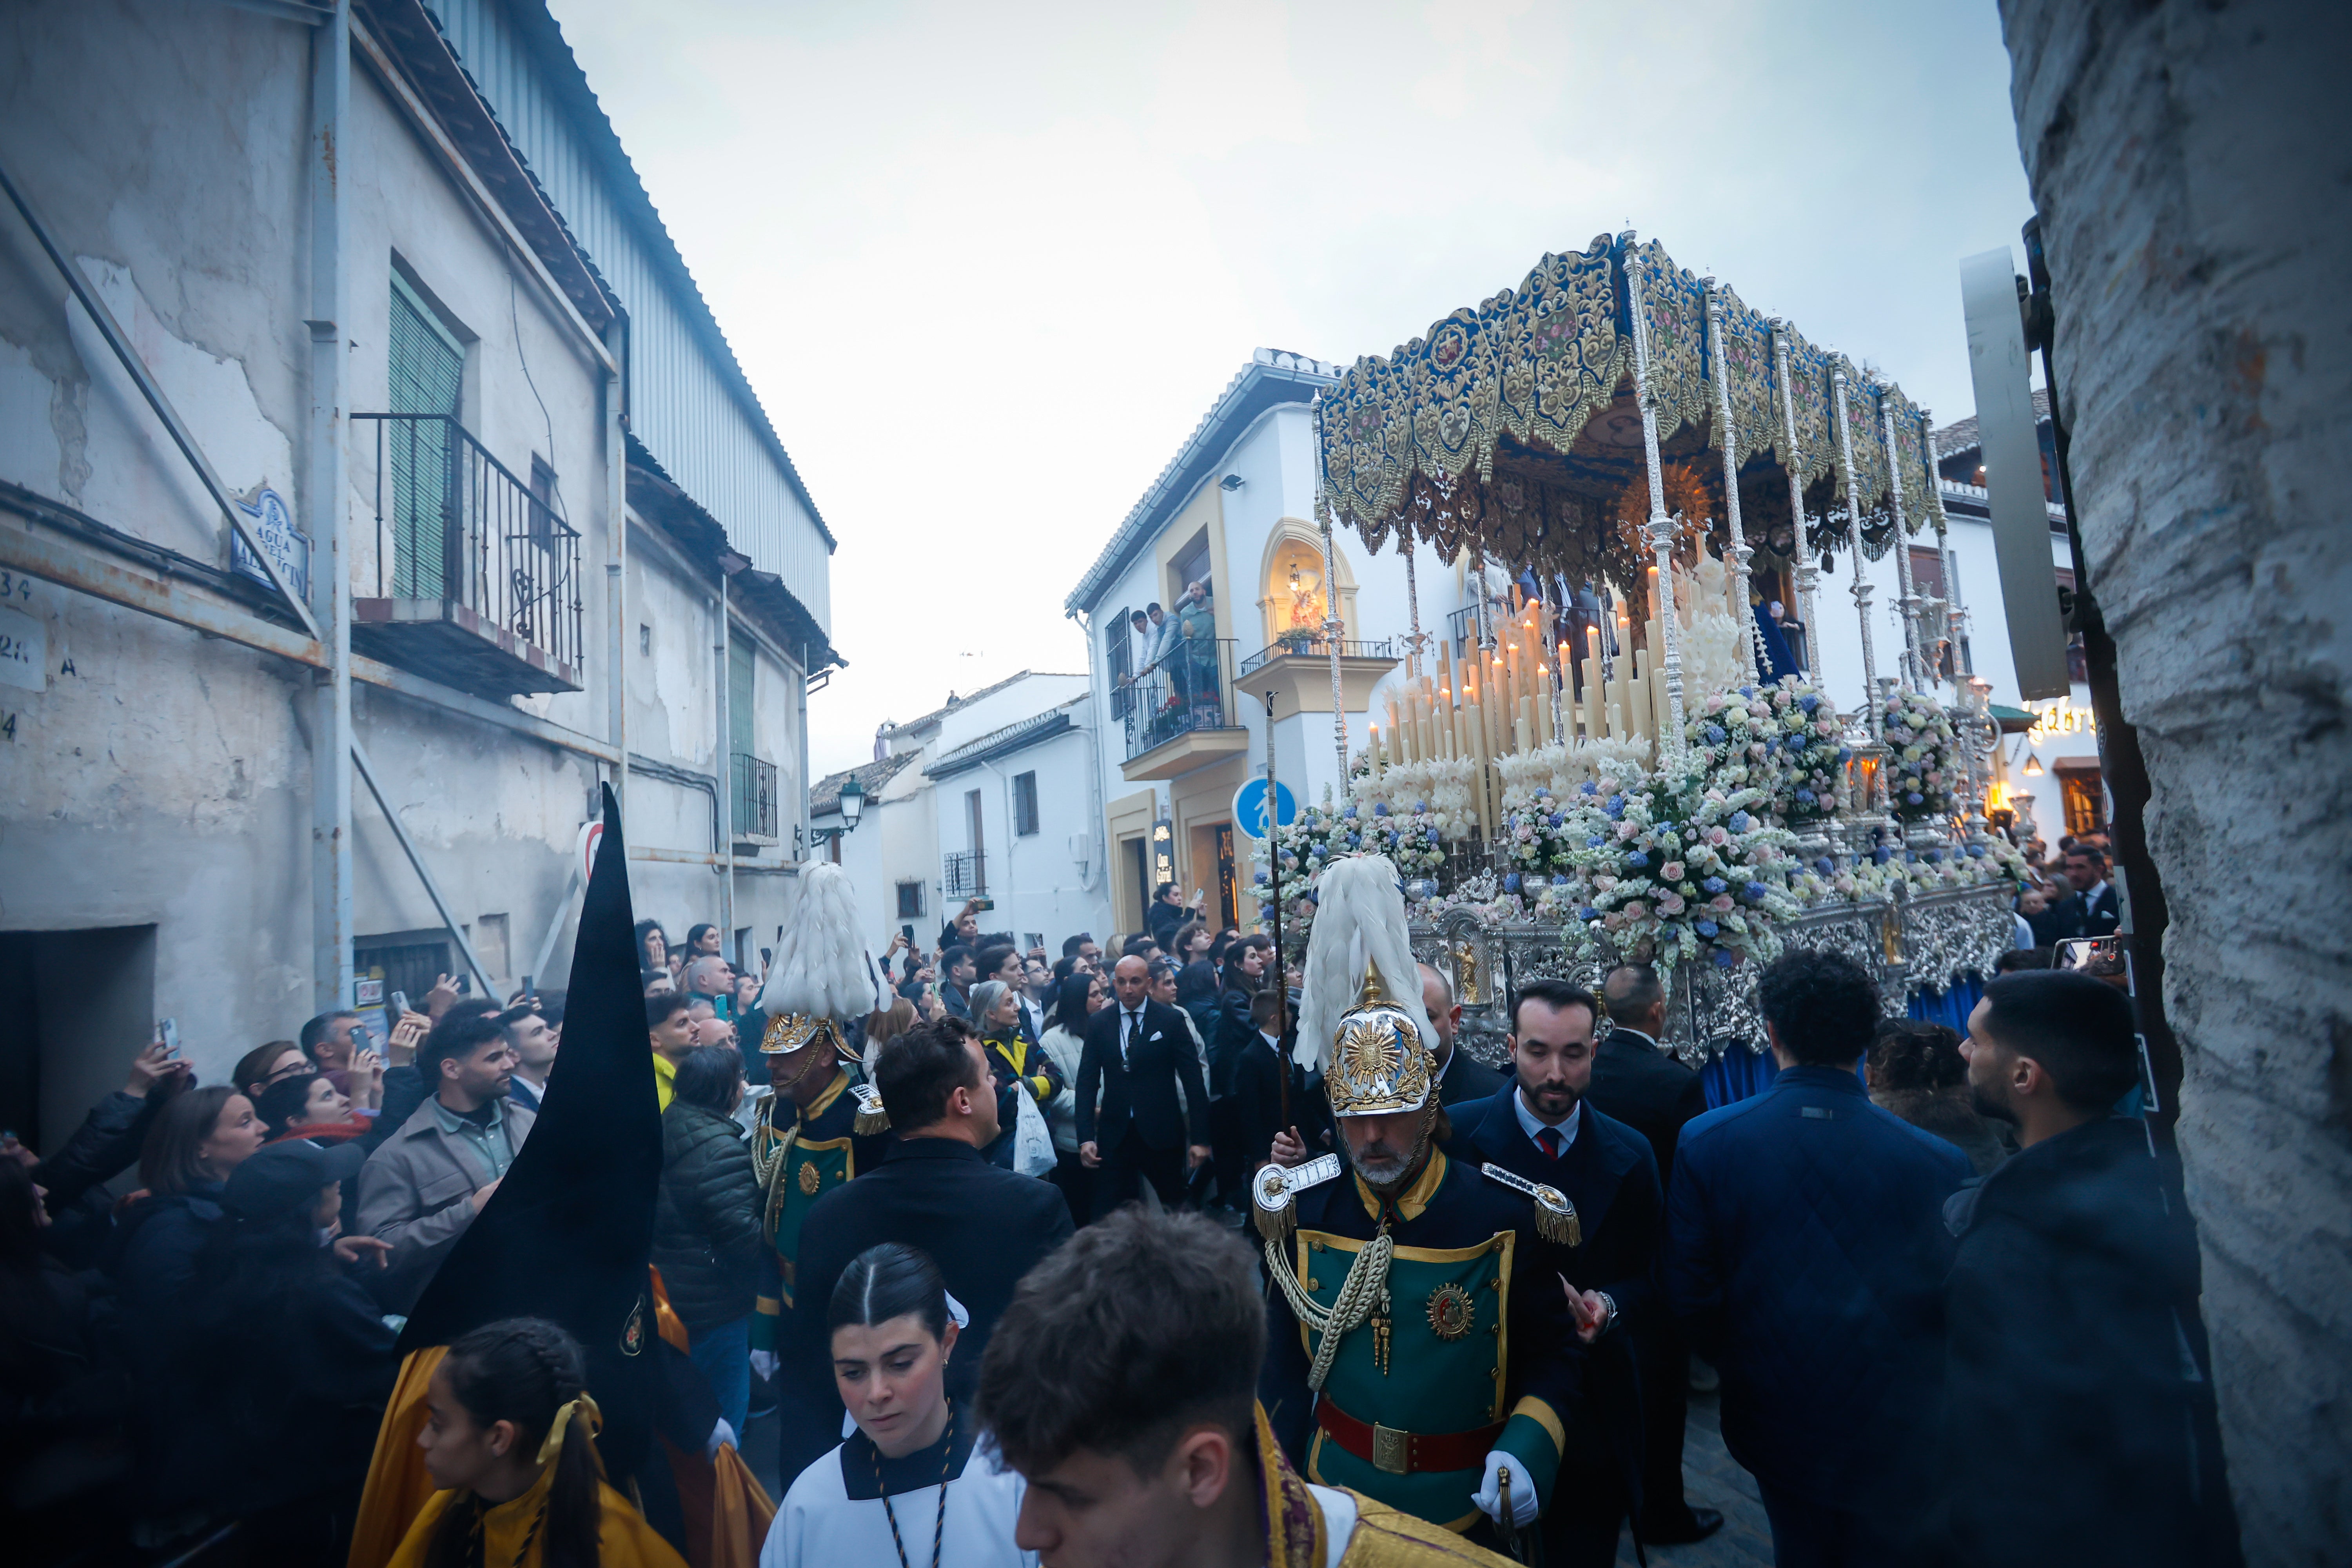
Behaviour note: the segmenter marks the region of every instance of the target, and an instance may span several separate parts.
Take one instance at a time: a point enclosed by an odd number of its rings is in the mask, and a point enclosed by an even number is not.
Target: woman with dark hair
[[[1994,1124],[1975,1110],[1967,1079],[1968,1069],[1957,1032],[1946,1026],[1912,1018],[1885,1018],[1879,1022],[1864,1061],[1865,1079],[1873,1102],[1911,1124],[1957,1145],[1969,1157],[1977,1175],[1985,1176],[2006,1160],[2011,1152]]]
[[[266,1125],[272,1143],[296,1138],[329,1143],[368,1135],[375,1130],[376,1118],[356,1114],[348,1097],[337,1089],[327,1073],[313,1071],[279,1078],[267,1086],[255,1100],[255,1110]]]
[[[691,1048],[677,1064],[672,1104],[662,1113],[663,1167],[656,1196],[652,1254],[674,1308],[688,1331],[690,1357],[709,1380],[723,1417],[737,1434],[745,1429],[750,1394],[750,1329],[762,1266],[761,1195],[751,1152],[733,1117],[743,1094],[742,1057],[730,1045]]]
[[[690,927],[684,950],[684,955],[687,963],[702,956],[720,956],[721,932],[717,925],[701,921]]]
[[[1057,1156],[1055,1181],[1069,1205],[1074,1225],[1091,1214],[1091,1177],[1077,1152],[1075,1087],[1084,1052],[1084,1038],[1088,1019],[1109,1001],[1105,979],[1099,973],[1075,973],[1061,981],[1055,988],[1039,1047],[1059,1070],[1065,1086],[1043,1107]]]
[[[314,1069],[315,1064],[294,1040],[278,1040],[267,1043],[242,1057],[232,1072],[231,1083],[257,1102],[264,1090],[275,1082]]]
[[[198,1400],[216,1464],[207,1501],[239,1519],[254,1561],[330,1563],[344,1557],[382,1414],[396,1375],[395,1335],[365,1283],[391,1249],[377,1237],[340,1236],[344,1184],[355,1176],[365,1152],[353,1143],[332,1146],[299,1140],[268,1147],[239,1165],[225,1184],[223,1221],[209,1236],[189,1310],[197,1359]]]
[[[826,1315],[835,1385],[857,1430],[799,1474],[778,1510],[761,1553],[761,1568],[831,1568],[835,1564],[899,1564],[901,1568],[1034,1568],[1038,1556],[1017,1546],[1014,1536],[1024,1485],[1018,1474],[973,1457],[979,1428],[971,1410],[956,1405],[944,1390],[944,1373],[967,1315],[947,1294],[938,1268],[924,1252],[888,1242],[866,1250],[849,1263],[830,1297]]]
[[[669,952],[668,942],[657,921],[647,920],[637,922],[635,931],[641,971],[667,971]]]
[[[139,1168],[146,1194],[131,1205],[121,1221],[121,1241],[110,1268],[123,1310],[124,1343],[140,1389],[142,1415],[136,1491],[142,1514],[158,1522],[209,1504],[216,1443],[202,1418],[187,1309],[208,1240],[224,1217],[223,1196],[227,1178],[262,1147],[268,1132],[247,1096],[226,1085],[188,1089],[166,1106],[149,1132]]]
[[[525,1318],[490,1323],[457,1338],[431,1375],[426,1396],[429,1415],[418,1440],[436,1491],[425,1501],[387,1568],[682,1568],[683,1561],[620,1492],[604,1480],[593,1439],[603,1419],[584,1384],[584,1357],[575,1340],[551,1321]]]

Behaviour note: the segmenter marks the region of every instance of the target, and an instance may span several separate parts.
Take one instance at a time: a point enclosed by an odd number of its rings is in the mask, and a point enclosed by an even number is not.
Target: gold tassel
[[[1277,1246],[1286,1246],[1296,1231],[1296,1201],[1286,1201],[1278,1207],[1269,1208],[1262,1204],[1252,1203],[1252,1214],[1256,1229],[1264,1239]]]
[[[1580,1222],[1572,1204],[1555,1189],[1546,1188],[1539,1192],[1536,1205],[1536,1226],[1538,1236],[1548,1242],[1570,1247],[1580,1246],[1581,1242]]]
[[[852,1090],[858,1107],[853,1121],[854,1134],[864,1136],[877,1135],[888,1130],[890,1123],[877,1090],[872,1085],[855,1085]]]

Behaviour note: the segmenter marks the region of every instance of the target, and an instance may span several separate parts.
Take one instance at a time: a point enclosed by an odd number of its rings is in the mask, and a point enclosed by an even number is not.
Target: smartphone
[[[469,972],[457,975],[455,984],[459,994],[469,994],[471,990],[471,976]]]
[[[411,1010],[405,992],[394,989],[391,994],[390,1002],[393,1016],[395,1021],[405,1015]]]
[[[992,911],[995,907],[992,898],[984,896],[971,900],[971,907],[977,911]]]
[[[2055,944],[2054,969],[2093,972],[2118,973],[2113,966],[2120,963],[2119,936],[2063,939]]]
[[[159,1026],[159,1034],[164,1045],[166,1057],[175,1058],[180,1056],[182,1047],[176,1018],[167,1016],[162,1020]]]
[[[372,1031],[365,1023],[354,1023],[352,1031],[353,1055],[373,1048]]]

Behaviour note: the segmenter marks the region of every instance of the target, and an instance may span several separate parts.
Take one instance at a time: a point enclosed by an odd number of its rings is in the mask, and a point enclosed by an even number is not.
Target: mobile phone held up
[[[164,1046],[164,1053],[167,1058],[176,1058],[181,1055],[182,1047],[179,1031],[175,1017],[168,1016],[160,1021],[158,1034]]]
[[[394,990],[389,997],[393,1018],[395,1022],[411,1010],[406,994],[400,990]]]
[[[971,908],[979,911],[992,911],[995,906],[992,897],[982,896],[971,900]]]

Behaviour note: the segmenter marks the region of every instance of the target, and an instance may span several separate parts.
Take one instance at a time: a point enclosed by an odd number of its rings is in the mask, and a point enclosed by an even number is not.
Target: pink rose
[[[1728,912],[1735,908],[1735,900],[1727,893],[1715,896],[1709,902],[1709,908],[1717,912]]]
[[[1749,755],[1753,758],[1761,759],[1766,753],[1766,747],[1762,742],[1750,742],[1748,749]]]
[[[1725,706],[1724,698],[1719,694],[1712,694],[1706,700],[1706,710],[1710,713],[1717,713],[1721,711]]]
[[[1630,821],[1622,821],[1617,824],[1616,836],[1620,840],[1626,840],[1634,837],[1640,830],[1636,823]]]
[[[1728,833],[1725,827],[1718,825],[1710,827],[1707,831],[1706,841],[1709,845],[1719,847],[1725,846],[1728,839]]]
[[[1661,879],[1668,882],[1681,881],[1685,875],[1685,866],[1680,860],[1667,861],[1660,869]]]
[[[1662,895],[1658,900],[1658,910],[1663,916],[1673,916],[1681,913],[1686,905],[1682,895],[1669,891]]]
[[[1825,720],[1816,721],[1814,727],[1817,732],[1825,737],[1833,735],[1835,731],[1835,726],[1831,721]]]
[[[1623,906],[1623,914],[1630,920],[1638,920],[1643,918],[1647,911],[1643,901],[1637,900],[1630,901]]]

